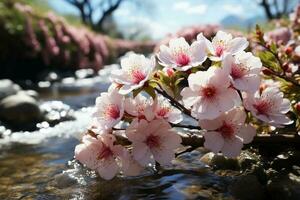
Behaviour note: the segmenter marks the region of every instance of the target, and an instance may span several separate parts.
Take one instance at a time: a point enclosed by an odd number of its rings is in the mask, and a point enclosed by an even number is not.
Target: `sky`
[[[139,26],[145,28],[152,38],[157,39],[164,37],[167,33],[173,33],[186,26],[204,24],[219,24],[226,16],[234,15],[244,19],[252,18],[258,16],[263,16],[263,12],[261,8],[256,5],[255,0],[139,0],[142,1],[147,1],[151,5],[144,7],[138,7],[129,2],[124,2],[114,14],[114,17],[118,25],[126,32],[133,31],[134,27]],[[50,0],[49,3],[55,10],[61,13],[79,15],[77,10],[63,0]]]

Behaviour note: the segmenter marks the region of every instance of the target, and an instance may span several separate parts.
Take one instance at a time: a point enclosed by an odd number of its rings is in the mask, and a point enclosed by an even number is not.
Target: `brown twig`
[[[278,72],[270,68],[265,66],[270,72],[271,74],[276,76],[295,85],[296,86],[300,87],[300,84],[295,80],[289,77],[285,76],[285,75]]]
[[[300,87],[300,86],[299,82],[289,77],[285,76],[285,75],[274,70],[267,66],[265,66],[272,74],[276,76],[289,82],[290,82],[296,86]],[[268,51],[273,55],[280,66],[282,68],[283,68],[283,64],[280,58],[277,53],[275,53],[268,47],[264,44],[260,42],[257,43]]]
[[[188,125],[180,124],[175,124],[171,123],[169,124],[173,127],[183,128],[192,129],[201,130],[201,127],[199,126]]]
[[[177,108],[185,114],[190,117],[196,120],[197,120],[196,118],[192,116],[190,110],[189,110],[186,108],[175,99],[166,92],[161,88],[162,89],[155,88],[155,91],[163,96],[168,99],[173,106]]]

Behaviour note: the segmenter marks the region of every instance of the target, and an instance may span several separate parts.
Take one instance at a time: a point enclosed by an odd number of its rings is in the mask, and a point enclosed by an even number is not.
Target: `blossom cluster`
[[[195,41],[190,44],[183,38],[175,38],[170,40],[168,45],[161,45],[160,49],[156,56],[148,58],[143,55],[132,53],[121,60],[121,68],[111,72],[112,84],[107,92],[102,93],[96,100],[95,111],[93,115],[92,134],[86,134],[82,139],[82,143],[75,147],[75,158],[92,170],[96,170],[103,179],[111,179],[120,172],[126,175],[138,175],[145,167],[157,163],[163,166],[169,165],[174,158],[176,150],[181,147],[182,139],[173,127],[183,122],[183,117],[189,117],[198,123],[204,137],[204,147],[216,153],[221,153],[228,157],[235,157],[239,155],[244,144],[250,143],[256,134],[256,128],[249,122],[252,117],[274,126],[281,126],[293,123],[286,115],[290,108],[290,103],[279,89],[272,86],[261,89],[261,76],[262,64],[259,58],[250,53],[245,51],[249,44],[246,38],[242,37],[233,38],[231,34],[219,30],[211,42],[200,33]],[[117,139],[120,137],[125,138],[129,143],[123,144]],[[126,127],[121,132],[120,127]]]
[[[141,51],[152,51],[155,43],[143,43],[135,41],[130,41],[119,39],[112,39],[104,35],[95,33],[85,27],[79,27],[69,24],[61,17],[51,12],[45,14],[41,14],[37,12],[30,6],[17,1],[13,3],[13,9],[4,2],[5,8],[3,9],[12,9],[11,13],[20,15],[22,21],[17,25],[15,21],[9,20],[7,21],[5,27],[24,27],[24,30],[20,29],[18,33],[21,51],[20,55],[24,56],[28,60],[41,60],[45,67],[53,67],[60,68],[62,67],[72,69],[93,68],[94,70],[98,70],[108,63],[108,60],[123,54],[130,49],[135,49]],[[10,34],[11,31],[7,30],[4,34]],[[15,53],[16,49],[12,49],[11,53]],[[9,19],[14,17],[7,16],[5,18]],[[23,53],[25,49],[25,55]],[[23,60],[23,57],[19,59]]]

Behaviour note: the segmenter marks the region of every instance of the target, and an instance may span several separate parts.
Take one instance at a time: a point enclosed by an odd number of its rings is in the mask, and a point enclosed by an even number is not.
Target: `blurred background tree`
[[[269,20],[276,19],[286,16],[293,11],[294,8],[298,1],[299,0],[258,0],[258,4],[263,8],[266,16]]]
[[[82,23],[90,27],[95,31],[106,33],[111,33],[112,28],[115,31],[111,34],[119,38],[122,37],[122,33],[117,30],[113,16],[113,14],[120,6],[126,2],[134,5],[140,8],[145,7],[149,8],[150,3],[145,0],[142,1],[138,0],[62,0],[68,3],[78,9]]]

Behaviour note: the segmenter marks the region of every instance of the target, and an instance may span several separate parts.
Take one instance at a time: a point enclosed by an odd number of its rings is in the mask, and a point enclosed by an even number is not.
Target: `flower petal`
[[[224,145],[222,149],[222,152],[224,156],[232,158],[239,156],[243,145],[242,139],[241,139],[237,137],[234,137],[230,139],[226,139],[224,142]]]
[[[204,133],[205,142],[204,143],[204,147],[210,150],[215,153],[218,153],[222,148],[224,144],[224,140],[220,133],[213,131],[209,131]]]
[[[256,129],[252,126],[249,124],[244,126],[239,130],[238,134],[237,132],[237,136],[238,136],[243,139],[243,143],[246,144],[250,143],[253,139],[256,134]]]
[[[107,180],[111,180],[119,171],[119,167],[113,157],[110,157],[112,158],[103,161],[96,169],[99,174],[103,179]]]

